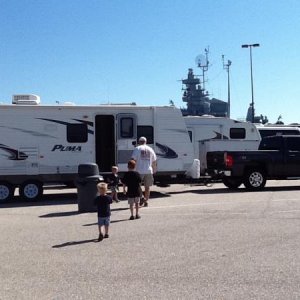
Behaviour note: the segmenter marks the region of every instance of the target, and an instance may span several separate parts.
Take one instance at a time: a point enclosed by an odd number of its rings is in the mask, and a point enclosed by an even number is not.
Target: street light
[[[227,72],[228,77],[227,75],[228,91],[228,100],[227,104],[228,102],[227,109],[227,117],[230,118],[230,67],[232,63],[229,59],[227,62],[227,64],[225,64],[224,59],[224,57],[226,56],[222,55],[223,65],[223,70],[224,68]]]
[[[242,45],[242,48],[250,48],[250,63],[251,79],[251,88],[252,100],[251,104],[252,108],[252,123],[254,123],[254,102],[253,85],[253,80],[252,63],[252,47],[258,47],[261,45],[257,43],[255,44],[246,44]]]

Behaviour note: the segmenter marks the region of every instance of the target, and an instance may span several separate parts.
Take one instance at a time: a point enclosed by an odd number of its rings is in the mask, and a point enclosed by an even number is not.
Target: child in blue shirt
[[[106,194],[107,192],[107,184],[105,183],[98,183],[97,187],[99,194],[100,195],[95,198],[94,203],[97,207],[98,222],[99,234],[98,241],[102,241],[104,237],[105,238],[109,237],[108,231],[109,233],[110,218],[111,214],[110,207],[111,202],[112,204],[112,199],[110,196]],[[104,235],[102,229],[104,226]]]

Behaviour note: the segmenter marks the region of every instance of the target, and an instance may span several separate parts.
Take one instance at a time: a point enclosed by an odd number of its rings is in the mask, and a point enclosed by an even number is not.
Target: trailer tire
[[[260,169],[248,169],[250,170],[246,171],[244,178],[244,184],[247,190],[259,190],[263,189],[266,183],[266,175],[264,171]]]
[[[20,193],[19,191],[21,198],[22,198],[27,201],[36,201],[40,199],[43,193],[43,186],[41,182],[37,181],[25,181],[20,187]]]
[[[5,202],[11,200],[14,195],[14,186],[9,183],[5,181],[0,181],[0,203],[4,203]]]
[[[243,182],[244,181],[240,178],[232,177],[223,177],[222,180],[223,184],[227,187],[232,190],[236,189],[240,188],[239,187]]]

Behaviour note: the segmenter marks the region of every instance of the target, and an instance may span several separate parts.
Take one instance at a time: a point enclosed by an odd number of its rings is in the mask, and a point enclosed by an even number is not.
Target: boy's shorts
[[[103,225],[108,226],[110,225],[110,217],[98,217],[98,225],[101,226]]]
[[[140,197],[129,197],[128,199],[128,203],[129,205],[138,204],[140,201]]]
[[[151,174],[140,174],[142,180],[145,187],[149,187],[153,185],[154,181],[153,175]]]

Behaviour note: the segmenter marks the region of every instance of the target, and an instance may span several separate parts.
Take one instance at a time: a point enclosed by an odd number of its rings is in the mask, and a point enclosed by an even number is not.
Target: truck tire
[[[19,191],[21,198],[22,198],[27,201],[35,201],[40,199],[43,193],[43,186],[41,182],[35,181],[25,181],[20,187],[20,193]]]
[[[5,181],[1,181],[0,184],[0,203],[3,203],[10,200],[14,195],[14,187],[9,183]]]
[[[249,190],[259,190],[263,189],[266,183],[266,176],[264,171],[260,169],[251,169],[247,171],[246,172],[244,178],[244,183],[245,187]]]
[[[233,189],[238,189],[241,184],[242,184],[243,180],[241,178],[229,177],[223,177],[222,180],[223,184],[230,189],[235,190]]]

